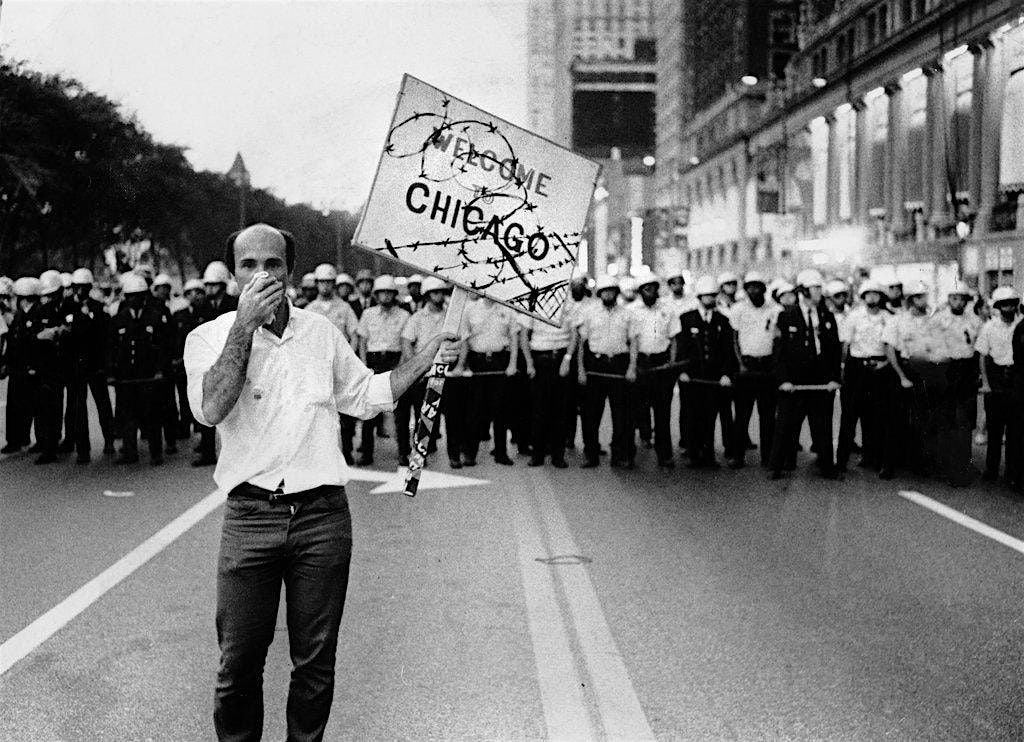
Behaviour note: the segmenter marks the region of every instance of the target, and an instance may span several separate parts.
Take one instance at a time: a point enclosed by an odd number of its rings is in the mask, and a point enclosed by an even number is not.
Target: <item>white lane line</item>
[[[630,678],[623,658],[612,635],[586,567],[581,565],[557,568],[592,684],[606,737],[612,740],[655,740],[654,736]],[[581,554],[571,533],[564,515],[558,504],[548,476],[539,473],[531,477],[534,494],[548,533],[552,554]]]
[[[218,490],[202,499],[137,547],[9,639],[0,646],[0,676],[75,618],[101,597],[217,508],[227,497]]]
[[[549,740],[591,740],[596,738],[584,698],[583,687],[575,664],[555,591],[550,567],[535,560],[548,553],[538,532],[538,527],[526,496],[512,499],[515,515],[518,553],[540,692]]]
[[[921,494],[915,491],[900,491],[899,495],[904,498],[953,521],[967,528],[994,540],[1024,555],[1024,541],[1011,536],[999,530]]]

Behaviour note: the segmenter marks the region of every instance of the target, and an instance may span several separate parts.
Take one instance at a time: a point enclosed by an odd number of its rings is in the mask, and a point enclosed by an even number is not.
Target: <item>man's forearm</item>
[[[390,382],[393,399],[397,401],[405,392],[411,386],[430,369],[434,358],[434,351],[430,347],[419,352],[398,366],[390,372]]]
[[[211,426],[220,423],[232,410],[240,395],[245,381],[247,368],[253,341],[253,332],[236,322],[232,326],[224,348],[216,362],[206,373],[203,379],[203,396],[202,413]]]

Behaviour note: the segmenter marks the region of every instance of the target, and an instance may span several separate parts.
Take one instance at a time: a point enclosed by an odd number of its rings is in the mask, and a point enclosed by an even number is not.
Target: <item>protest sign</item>
[[[464,102],[406,74],[370,195],[352,243],[443,279],[549,322],[556,319],[566,298],[600,165]]]

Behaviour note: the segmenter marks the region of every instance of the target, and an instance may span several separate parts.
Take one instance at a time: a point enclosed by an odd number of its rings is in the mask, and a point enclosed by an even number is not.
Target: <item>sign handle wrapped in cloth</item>
[[[445,380],[449,370],[448,366],[436,358],[428,374],[424,400],[416,430],[415,439],[404,486],[404,494],[413,498],[417,493],[421,472],[425,464],[430,439],[437,423]],[[455,333],[459,331],[468,295],[464,289],[454,287],[445,314],[442,331]]]

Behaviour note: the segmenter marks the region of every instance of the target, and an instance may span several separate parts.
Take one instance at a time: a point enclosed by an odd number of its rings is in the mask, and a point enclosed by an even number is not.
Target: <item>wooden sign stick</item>
[[[440,407],[446,375],[449,370],[448,365],[442,362],[436,357],[427,377],[427,384],[422,408],[416,430],[416,435],[405,481],[404,494],[412,498],[416,495],[422,470],[425,465],[428,446],[440,412]],[[444,332],[458,333],[469,294],[466,290],[456,286],[453,290],[446,312],[442,328]]]

